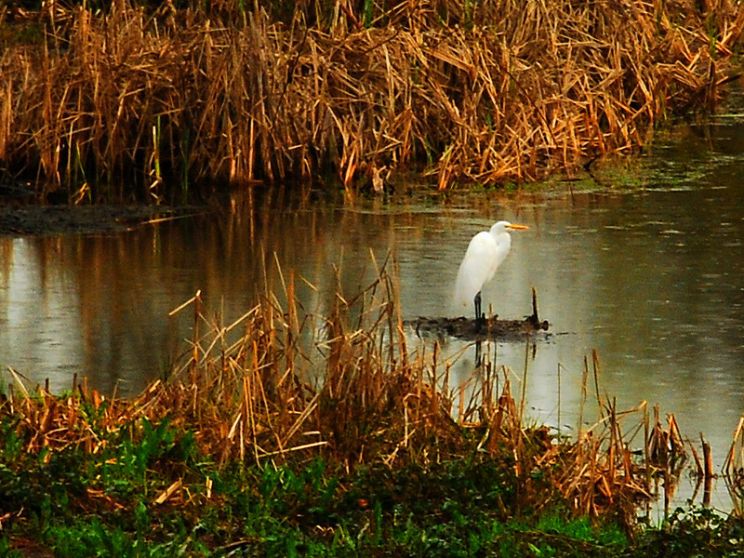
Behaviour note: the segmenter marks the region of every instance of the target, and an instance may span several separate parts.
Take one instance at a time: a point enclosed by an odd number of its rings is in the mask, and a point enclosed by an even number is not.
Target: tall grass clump
[[[487,184],[535,179],[553,171],[571,171],[600,154],[628,152],[646,143],[650,129],[672,114],[712,108],[721,96],[721,85],[728,81],[744,23],[744,7],[730,0],[657,2],[488,1],[358,2],[344,1],[142,4],[120,0],[104,7],[93,3],[46,3],[39,14],[0,12],[3,24],[19,29],[17,37],[2,36],[4,46],[0,60],[0,167],[6,180],[29,181],[29,190],[45,198],[56,191],[73,202],[125,199],[176,201],[224,182],[243,184],[335,177],[347,189],[368,185],[380,191],[400,169],[424,169],[444,190],[466,180]],[[22,34],[32,24],[42,32]]]

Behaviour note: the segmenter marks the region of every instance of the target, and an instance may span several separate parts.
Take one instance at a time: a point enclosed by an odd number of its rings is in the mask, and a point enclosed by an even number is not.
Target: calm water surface
[[[399,261],[402,309],[406,318],[452,315],[450,296],[458,265],[471,236],[501,218],[528,224],[531,230],[513,235],[512,251],[493,282],[483,291],[483,298],[501,317],[518,318],[530,313],[530,286],[537,289],[541,318],[551,321],[551,337],[539,342],[527,365],[527,402],[535,419],[569,430],[576,427],[584,358],[596,348],[601,363],[600,386],[623,410],[645,401],[675,415],[684,434],[694,439],[702,431],[713,446],[715,465],[720,468],[744,404],[744,134],[741,118],[724,115],[703,127],[681,127],[658,144],[626,173],[605,173],[601,191],[582,192],[569,182],[549,194],[522,193],[506,196],[487,193],[443,201],[418,197],[392,204],[373,199],[345,205],[316,204],[303,208],[268,211],[243,199],[232,213],[170,223],[110,236],[0,239],[0,365],[12,367],[37,383],[48,379],[55,391],[70,387],[75,372],[106,393],[117,384],[124,393],[132,393],[168,369],[189,335],[188,316],[169,318],[167,313],[200,289],[209,309],[230,319],[251,307],[264,283],[264,274],[278,261],[285,275],[291,272],[314,283],[319,290],[300,289],[307,308],[323,314],[334,284],[333,265],[339,266],[344,290],[351,293],[375,276],[369,252],[381,260],[391,250]],[[519,378],[525,373],[525,346],[501,342],[485,349]],[[473,354],[469,347],[453,366],[453,384],[465,380],[473,370]],[[456,354],[465,346],[461,341],[444,340],[445,353]],[[730,508],[723,491],[717,491],[718,505]]]

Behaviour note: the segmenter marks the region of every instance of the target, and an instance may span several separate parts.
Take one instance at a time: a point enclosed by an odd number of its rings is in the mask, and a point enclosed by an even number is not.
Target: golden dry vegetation
[[[712,108],[721,95],[721,85],[730,80],[744,22],[744,7],[731,0],[512,1],[452,2],[448,0],[259,2],[166,3],[144,6],[119,0],[104,10],[90,4],[47,2],[40,13],[1,10],[3,51],[0,57],[0,163],[6,182],[24,179],[38,195],[59,191],[76,202],[132,198],[156,201],[182,199],[198,185],[313,180],[335,176],[346,188],[384,189],[401,169],[423,170],[444,190],[469,181],[487,184],[533,180],[555,171],[571,172],[599,155],[629,152],[645,144],[653,127],[673,114]]]

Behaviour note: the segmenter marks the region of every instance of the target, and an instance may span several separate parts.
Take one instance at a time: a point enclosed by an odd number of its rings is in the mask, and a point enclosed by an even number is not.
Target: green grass
[[[0,513],[8,514],[0,536],[0,556],[10,556],[28,540],[58,556],[198,556],[240,549],[243,556],[479,556],[484,554],[553,556],[613,555],[628,542],[615,525],[594,524],[555,510],[546,515],[515,509],[517,486],[512,462],[488,458],[450,461],[428,467],[408,466],[393,470],[382,465],[362,467],[349,474],[320,460],[277,466],[268,463],[258,466],[235,462],[220,466],[196,450],[192,432],[176,430],[165,421],[156,425],[143,421],[112,436],[104,450],[94,455],[75,447],[55,452],[26,453],[22,449],[26,440],[20,440],[8,423],[3,425],[0,446]],[[158,505],[157,496],[179,478],[184,486],[178,497]]]
[[[560,509],[515,511],[515,483],[509,462],[457,460],[425,468],[411,466],[394,471],[382,466],[362,468],[350,475],[330,468],[321,460],[282,466],[244,466],[235,462],[222,469],[190,452],[189,436],[162,426],[149,426],[141,444],[122,443],[101,455],[90,455],[75,449],[34,457],[18,453],[4,441],[0,458],[0,490],[3,494],[2,512],[15,514],[0,534],[0,556],[14,556],[21,541],[31,541],[58,556],[203,556],[234,551],[243,556],[421,556],[433,557],[504,556],[740,556],[744,532],[741,520],[723,517],[707,510],[677,511],[664,526],[642,530],[634,541],[611,520],[595,521],[573,517]],[[183,478],[190,498],[161,505],[154,503],[156,495],[176,477]],[[206,497],[207,479],[211,479],[211,495]]]

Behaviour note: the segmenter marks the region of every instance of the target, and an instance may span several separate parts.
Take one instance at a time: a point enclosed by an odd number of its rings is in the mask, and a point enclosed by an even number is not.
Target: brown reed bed
[[[531,425],[524,413],[524,395],[512,396],[512,375],[484,360],[472,397],[448,386],[449,363],[442,361],[437,344],[430,355],[408,345],[397,302],[395,283],[382,266],[378,279],[354,298],[337,291],[326,316],[312,316],[296,301],[294,277],[283,279],[285,308],[272,293],[229,325],[206,315],[199,293],[173,312],[193,312],[193,337],[170,378],[152,382],[139,396],[129,399],[105,396],[81,383],[69,394],[55,397],[45,388],[28,389],[20,377],[11,391],[0,399],[0,423],[10,425],[25,452],[47,456],[70,448],[99,454],[121,433],[137,441],[145,424],[166,423],[181,433],[191,432],[200,453],[219,465],[305,463],[318,458],[350,471],[360,466],[381,466],[394,470],[413,465],[425,468],[451,460],[500,463],[515,477],[516,508],[536,511],[558,505],[592,517],[609,513],[632,525],[639,504],[652,498],[654,477],[674,466],[664,449],[677,435],[672,420],[667,430],[657,421],[652,434],[645,404],[623,413],[612,404],[602,403],[600,419],[589,428],[581,428],[575,441],[559,437],[547,427]],[[178,480],[164,499],[184,497]]]
[[[444,190],[466,181],[487,184],[533,180],[555,171],[571,172],[599,155],[629,152],[645,144],[653,127],[673,113],[712,108],[721,96],[721,85],[732,78],[732,63],[744,25],[744,7],[730,0],[657,2],[487,1],[360,2],[315,0],[301,3],[253,3],[249,10],[239,11],[240,3],[198,3],[176,11],[169,2],[154,11],[122,0],[101,11],[57,2],[45,4],[42,12],[12,19],[16,27],[30,20],[38,34],[6,42],[0,60],[0,164],[6,181],[28,179],[26,189],[44,197],[57,191],[76,203],[106,199],[178,200],[192,192],[194,185],[210,188],[221,182],[244,184],[298,180],[303,184],[332,175],[348,190],[366,186],[382,191],[401,169],[423,169]],[[10,11],[0,12],[3,25],[12,21]]]

